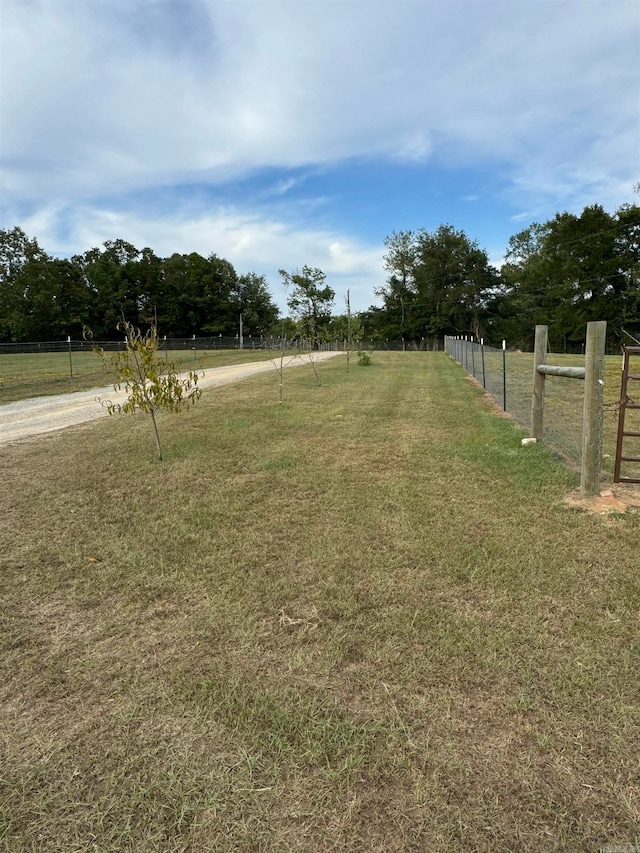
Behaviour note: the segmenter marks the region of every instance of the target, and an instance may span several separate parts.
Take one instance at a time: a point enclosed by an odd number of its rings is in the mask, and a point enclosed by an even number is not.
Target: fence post
[[[581,492],[585,497],[599,494],[602,444],[604,367],[607,322],[603,321],[587,323],[585,363],[585,381],[583,427],[581,478]]]
[[[472,373],[475,380],[475,354],[474,356],[475,348],[474,337],[472,334],[471,339],[471,353],[472,369]]]
[[[548,325],[535,325],[535,340],[533,362],[533,388],[531,418],[531,437],[538,440],[542,440],[543,430],[545,376],[537,371],[539,365],[545,364],[548,344]]]
[[[503,339],[502,344],[502,351],[503,373],[503,409],[506,413],[507,409],[507,394],[506,371],[506,340]]]
[[[485,362],[484,338],[481,338],[481,349],[482,367],[483,387],[486,391],[486,385]]]
[[[71,337],[69,336],[67,337],[68,347],[69,356],[70,372],[70,377],[73,378],[72,352],[71,341]]]

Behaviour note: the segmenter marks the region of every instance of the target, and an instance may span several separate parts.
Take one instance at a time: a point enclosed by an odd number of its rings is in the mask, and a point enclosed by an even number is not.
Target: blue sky
[[[356,311],[375,303],[374,289],[385,281],[383,239],[396,229],[434,229],[444,222],[464,230],[500,264],[510,236],[533,222],[599,202],[612,211],[625,202],[640,202],[632,187],[640,178],[640,4],[635,0],[464,0],[253,0],[0,0],[0,147],[1,167],[0,228],[21,227],[51,253],[65,257],[118,237],[161,254],[195,251],[229,258],[238,271],[264,274],[278,303],[284,308],[286,296],[276,270],[318,266],[336,291],[336,311],[342,311],[347,287]]]

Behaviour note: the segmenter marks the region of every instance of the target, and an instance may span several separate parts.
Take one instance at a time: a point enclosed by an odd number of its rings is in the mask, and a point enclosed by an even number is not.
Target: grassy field
[[[69,352],[21,354],[0,353],[0,404],[37,396],[61,394],[108,385],[112,381],[112,375],[93,352],[72,352],[72,362],[70,366]],[[181,370],[202,369],[262,360],[270,355],[262,350],[246,349],[242,350],[219,350],[169,351],[163,354]]]
[[[639,735],[640,594],[638,513],[593,516],[564,504],[578,481],[542,446],[520,447],[523,432],[494,414],[459,366],[440,353],[375,354],[372,367],[345,369],[342,356],[320,365],[322,388],[305,367],[286,375],[286,404],[278,408],[276,372],[207,392],[191,413],[162,420],[167,459],[155,463],[152,435],[144,416],[101,421],[1,450],[3,523],[0,529],[0,848],[12,853],[285,851],[366,853],[478,851],[597,851],[606,845],[631,845],[640,833]]]

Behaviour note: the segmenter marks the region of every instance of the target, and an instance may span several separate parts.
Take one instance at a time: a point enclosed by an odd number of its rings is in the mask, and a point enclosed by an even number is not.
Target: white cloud
[[[5,190],[17,199],[65,199],[156,184],[225,180],[262,167],[333,163],[348,157],[432,158],[449,163],[507,162],[517,190],[528,190],[548,173],[552,184],[562,175],[569,193],[585,173],[605,186],[610,175],[625,182],[638,157],[638,15],[636,2],[545,3],[461,2],[386,3],[176,2],[14,2],[3,2],[3,155],[6,159]]]

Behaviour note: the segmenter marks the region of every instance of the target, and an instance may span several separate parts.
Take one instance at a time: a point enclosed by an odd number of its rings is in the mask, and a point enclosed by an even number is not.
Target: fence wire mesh
[[[62,393],[107,385],[112,377],[92,349],[95,344],[107,353],[125,350],[124,337],[119,340],[95,341],[67,339],[54,341],[0,342],[0,404],[30,397]],[[282,352],[306,351],[310,349],[310,342],[294,338],[243,335],[242,339],[238,336],[213,335],[176,338],[160,337],[159,342],[160,357],[176,365],[179,371],[211,368],[221,365],[271,358]],[[416,351],[439,349],[442,343],[433,337],[417,341],[366,339],[352,343],[352,350]],[[329,339],[313,347],[323,351],[338,351],[346,348],[346,341]]]
[[[495,399],[496,403],[526,430],[530,431],[533,382],[533,353],[492,347],[475,341],[446,337],[445,350],[455,360]],[[543,442],[566,460],[572,468],[578,468],[581,461],[584,394],[584,381],[577,379],[548,376],[545,381]],[[607,356],[605,362],[603,441],[603,474],[607,479],[612,475],[615,453],[622,356]],[[561,366],[585,367],[584,355],[570,355],[549,352],[546,363]]]

